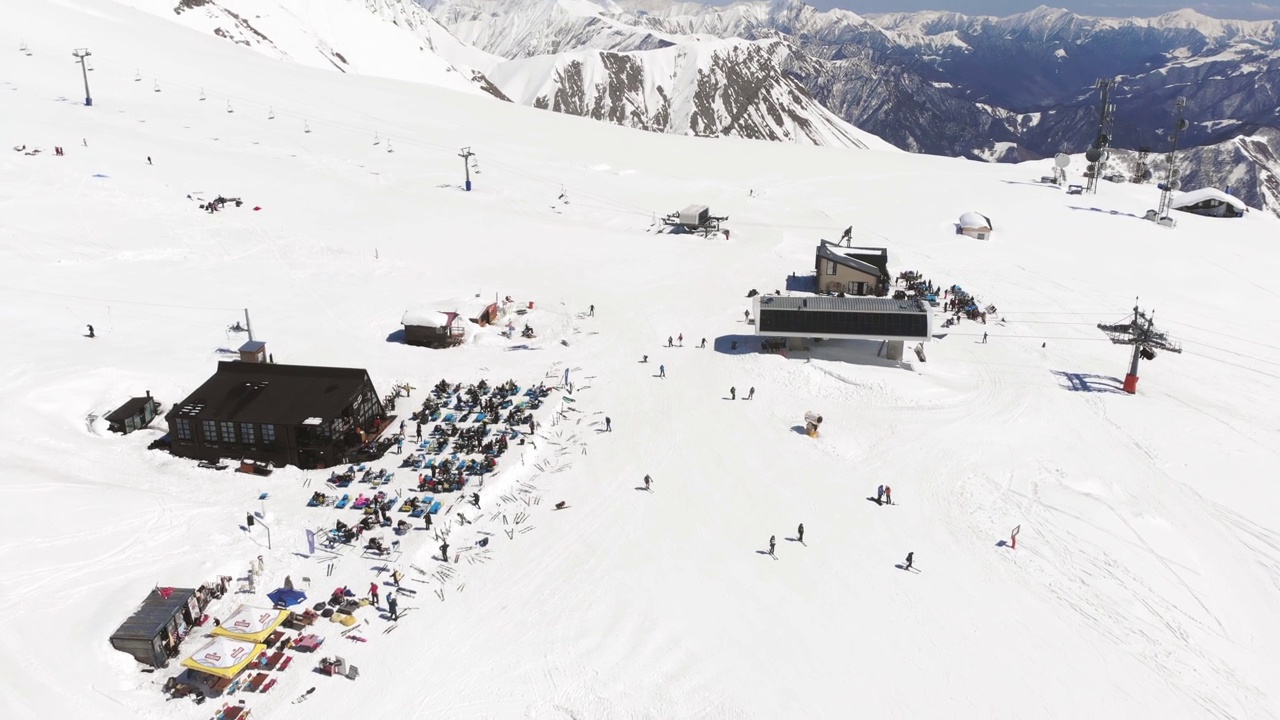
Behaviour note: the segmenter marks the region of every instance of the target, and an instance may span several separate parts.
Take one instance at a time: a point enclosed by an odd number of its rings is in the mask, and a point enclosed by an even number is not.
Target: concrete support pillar
[[[901,361],[903,357],[904,347],[904,341],[900,340],[892,340],[888,342],[886,350],[886,358],[893,361]]]

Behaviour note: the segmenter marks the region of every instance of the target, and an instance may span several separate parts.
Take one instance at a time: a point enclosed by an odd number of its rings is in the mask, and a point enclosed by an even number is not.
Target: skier
[[[646,474],[643,480],[646,491],[652,492],[651,487],[652,480],[650,476]]]
[[[799,542],[804,543],[804,527],[803,523],[800,523],[797,530],[797,538]]]
[[[643,354],[642,358],[641,363],[647,363],[648,361],[648,356]]]
[[[776,540],[776,536],[770,536],[769,543],[769,555],[776,557],[775,552]]]
[[[372,582],[369,589],[370,598],[373,605],[376,607],[378,603],[378,587],[376,582]]]
[[[988,339],[988,335],[985,331],[983,334],[982,341],[983,344],[986,344]]]
[[[876,501],[878,505],[882,505],[885,489],[885,487],[882,483],[877,489]]]
[[[388,594],[387,601],[390,618],[393,621],[398,621],[397,599],[394,592]]]
[[[755,389],[752,385],[749,390],[749,393],[747,397],[748,400],[752,400],[754,396]]]
[[[908,552],[905,562],[904,569],[908,571],[912,569],[913,565],[913,552]]]
[[[731,386],[730,391],[731,399],[736,401],[736,388]]]
[[[594,306],[593,304],[589,306],[589,317],[594,317]]]
[[[683,343],[683,337],[682,333],[678,335],[677,341],[679,346],[682,347]]]
[[[884,488],[884,496],[885,504],[892,505],[891,487],[887,485]]]
[[[473,492],[471,495],[471,500],[473,505],[478,509],[480,509],[480,496],[478,492]]]
[[[611,432],[611,418],[610,418],[606,416],[605,421],[606,426],[605,431],[607,432]]]
[[[673,347],[673,339],[670,335],[668,338],[668,343],[667,347]]]
[[[665,371],[665,367],[664,365],[660,365],[659,372],[659,377],[661,378],[665,378],[666,376]]]
[[[94,338],[96,337],[94,329],[92,325],[87,325],[88,333],[88,338]]]
[[[393,584],[396,588],[400,588],[400,582],[403,578],[403,574],[398,570],[396,570],[391,573],[391,580]],[[390,600],[392,596],[389,596],[389,600]]]
[[[440,546],[440,551],[442,559],[446,562],[448,562],[448,552],[449,546],[446,540]]]
[[[150,156],[147,156],[147,159],[148,165],[152,165],[152,160]]]
[[[700,349],[705,349],[706,347],[706,338],[702,338],[700,345]]]

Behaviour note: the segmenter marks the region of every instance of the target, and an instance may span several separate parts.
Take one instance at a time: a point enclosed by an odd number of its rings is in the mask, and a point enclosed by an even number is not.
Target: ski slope
[[[169,671],[146,674],[106,639],[154,585],[192,586],[266,558],[259,595],[227,596],[212,611],[222,617],[291,576],[317,602],[339,583],[363,591],[378,564],[344,556],[331,578],[304,550],[303,531],[350,516],[303,506],[327,473],[282,469],[267,479],[210,470],[146,449],[161,427],[114,437],[97,417],[147,389],[168,408],[210,376],[244,307],[278,362],[366,367],[383,394],[396,382],[556,381],[569,368],[577,400],[559,423],[544,412],[537,445],[508,455],[481,495],[487,512],[449,535],[459,549],[492,532],[487,562],[459,562],[449,581],[424,583],[396,632],[366,608],[368,643],[343,642],[329,624],[321,654],[298,657],[270,694],[242,696],[257,717],[300,718],[396,713],[411,718],[1274,718],[1280,716],[1280,489],[1276,485],[1280,345],[1275,306],[1280,224],[1256,211],[1237,221],[1184,216],[1174,231],[1138,219],[1158,199],[1154,188],[1103,184],[1097,196],[1071,196],[1027,181],[1049,172],[1044,164],[1003,166],[916,155],[654,135],[499,102],[483,95],[287,64],[109,0],[8,3],[0,11],[0,332],[1,575],[10,624],[0,638],[0,701],[6,718],[209,718],[219,703],[166,702],[159,689]],[[827,348],[789,358],[727,349],[751,333],[742,320],[747,290],[786,290],[787,275],[811,271],[814,245],[853,223],[859,243],[887,245],[893,274],[910,268],[997,305],[1005,324],[963,323],[926,347],[928,363],[883,364],[869,347]],[[404,310],[479,293],[535,302],[527,350],[487,332],[462,348],[438,352],[391,342]],[[1123,318],[1137,297],[1186,351],[1143,363],[1137,396],[1113,392],[1129,358],[1094,327]],[[652,218],[696,202],[730,217],[730,242],[651,233]],[[989,242],[954,235],[953,222],[970,209],[990,216],[996,229]],[[434,568],[435,543],[418,530],[404,538],[404,565]],[[356,682],[311,673],[315,659],[338,652],[362,670]],[[93,108],[85,108],[71,47],[91,47]],[[273,543],[239,529],[262,491]],[[208,216],[186,195],[243,197],[247,205]],[[527,511],[529,530],[508,539],[489,511]],[[475,191],[463,193],[460,147],[476,152]],[[795,432],[808,409],[826,417],[819,439]],[[896,506],[868,502],[879,483],[892,484]],[[501,499],[528,486],[536,506]],[[1017,550],[997,545],[1020,524]],[[896,569],[910,550],[920,574]],[[803,521],[806,546],[786,540]],[[777,559],[761,553],[776,534]]]

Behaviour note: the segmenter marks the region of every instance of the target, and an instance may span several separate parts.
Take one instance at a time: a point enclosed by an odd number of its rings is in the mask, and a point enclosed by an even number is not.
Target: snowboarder
[[[679,346],[682,347],[683,345],[683,337],[682,333],[678,335],[677,341]]]
[[[911,570],[913,566],[913,552],[908,552],[905,561],[904,570]]]
[[[379,596],[378,587],[376,582],[372,582],[369,589],[370,598],[375,608],[378,604],[378,594]]]
[[[771,535],[769,542],[769,550],[768,554],[775,557],[776,537]]]
[[[88,335],[89,338],[94,338],[96,337],[94,329],[92,325],[87,325]]]
[[[389,612],[390,620],[394,621],[398,621],[397,601],[394,592],[388,594],[387,600],[387,604]]]
[[[797,530],[797,540],[803,544],[804,542],[804,527],[803,523],[800,523]]]
[[[441,557],[446,563],[448,560],[448,552],[449,546],[447,541],[441,543],[440,549]]]
[[[700,345],[700,349],[705,349],[706,347],[706,338],[702,338]]]
[[[652,479],[647,473],[643,480],[644,486],[647,491],[652,492],[651,487]]]
[[[985,331],[983,334],[982,341],[983,344],[986,344],[988,339],[988,335]]]
[[[882,505],[885,491],[885,487],[882,483],[877,489],[876,501],[878,505]]]
[[[887,485],[884,488],[884,496],[885,504],[892,505],[891,487]]]
[[[659,377],[661,378],[665,378],[666,376],[665,371],[665,367],[664,365],[660,365],[659,372]]]
[[[594,317],[594,306],[593,304],[589,306],[589,317]]]
[[[747,397],[748,400],[752,400],[754,396],[755,389],[753,386],[749,388],[749,393]]]
[[[152,158],[149,156],[147,156],[147,159],[148,165],[152,165]]]
[[[611,418],[610,418],[606,416],[605,421],[606,426],[605,431],[607,432],[611,432]]]
[[[730,390],[731,400],[736,400],[736,387],[731,387]]]
[[[673,347],[673,339],[670,335],[668,338],[668,342],[667,347]]]

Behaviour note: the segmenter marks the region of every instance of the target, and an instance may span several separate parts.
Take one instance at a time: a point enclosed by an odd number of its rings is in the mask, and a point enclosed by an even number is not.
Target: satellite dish
[[[1175,179],[1165,184],[1169,191],[1178,191],[1180,188],[1180,181]]]
[[[1096,165],[1092,163],[1091,163],[1087,165],[1086,170],[1087,173],[1094,173],[1096,170]]]
[[[1175,167],[1171,167],[1168,171],[1168,177],[1172,178],[1176,178],[1180,176],[1181,172],[1179,168]]]
[[[1109,144],[1109,135],[1105,133],[1100,133],[1098,136],[1095,144],[1099,147],[1104,147]]]
[[[1091,163],[1095,163],[1102,159],[1103,155],[1102,151],[1098,148],[1089,148],[1085,154],[1086,160]]]
[[[1181,131],[1186,130],[1189,126],[1189,122],[1184,118],[1178,120],[1178,130]]]
[[[1152,171],[1149,168],[1143,171],[1141,176],[1144,181],[1150,181],[1153,177]]]
[[[1057,153],[1054,158],[1054,163],[1057,168],[1064,169],[1070,165],[1071,160],[1070,156],[1064,153]]]

